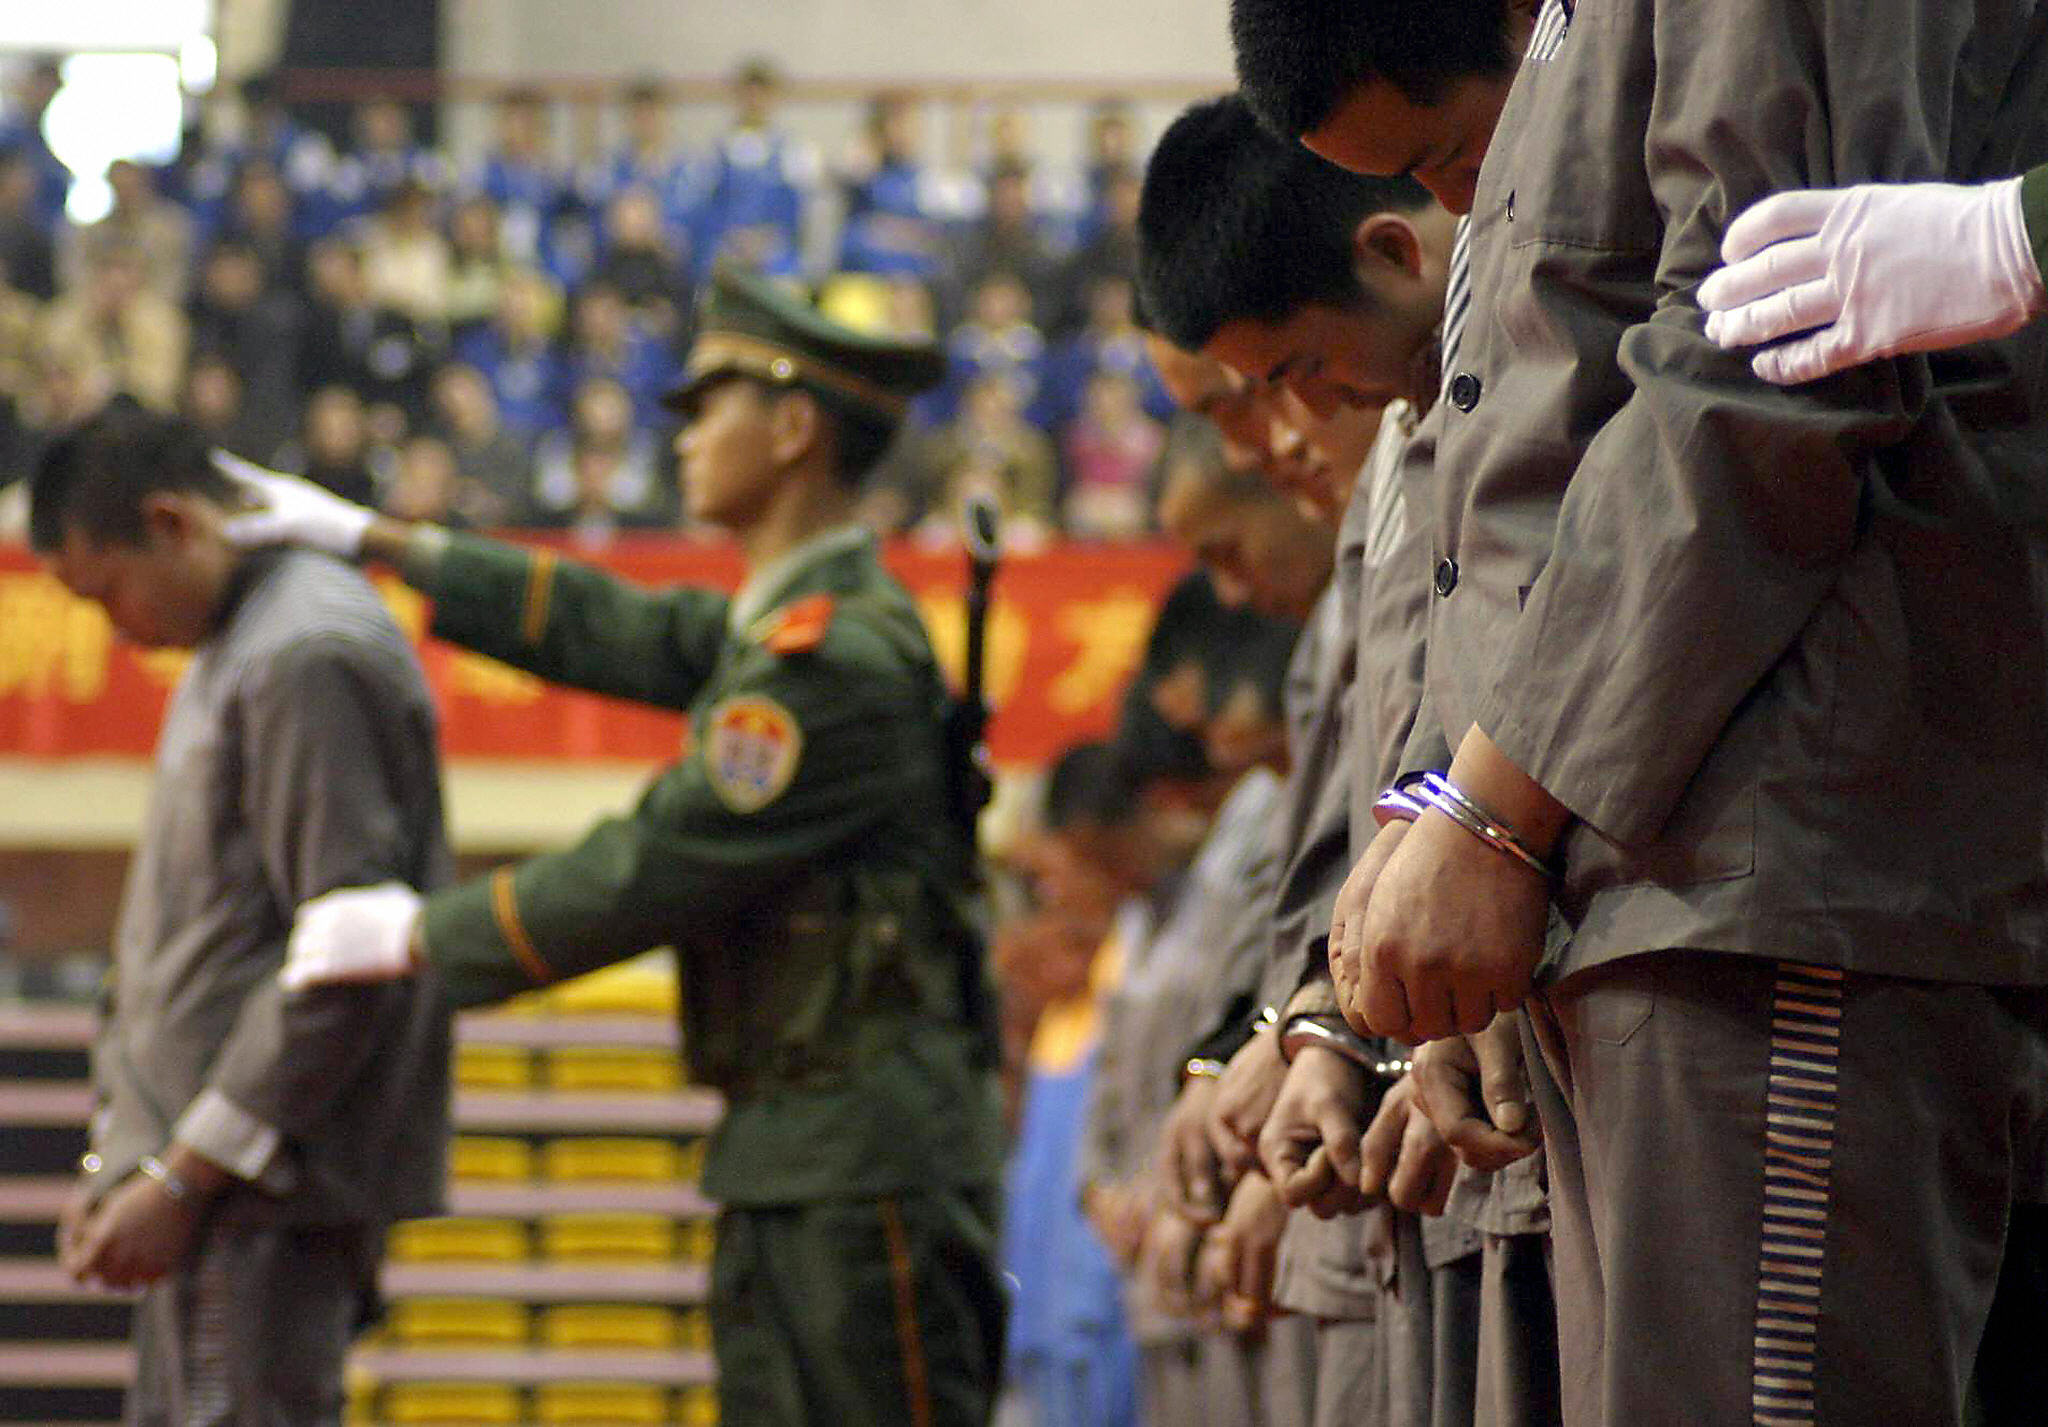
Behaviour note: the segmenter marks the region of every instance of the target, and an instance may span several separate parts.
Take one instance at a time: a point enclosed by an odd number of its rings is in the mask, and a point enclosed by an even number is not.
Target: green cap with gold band
[[[892,422],[903,418],[912,398],[943,380],[946,362],[936,343],[867,335],[827,318],[799,296],[774,281],[735,271],[718,270],[698,309],[697,334],[686,361],[684,381],[663,398],[664,407],[689,417],[706,387],[725,375],[742,375],[774,384],[807,384]]]

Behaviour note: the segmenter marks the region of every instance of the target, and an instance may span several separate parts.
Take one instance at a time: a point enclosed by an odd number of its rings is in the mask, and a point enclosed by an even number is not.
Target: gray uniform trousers
[[[1381,1356],[1386,1376],[1389,1427],[1464,1427],[1472,1422],[1477,1385],[1482,1259],[1479,1233],[1455,1221],[1396,1213],[1392,1224],[1393,1274],[1380,1302]]]
[[[1543,1157],[1539,1152],[1489,1174],[1462,1167],[1446,1208],[1446,1218],[1459,1219],[1481,1235],[1479,1307],[1475,1351],[1474,1427],[1557,1427],[1560,1417],[1555,1303],[1551,1281],[1548,1202]]]
[[[138,1304],[133,1333],[137,1363],[123,1418],[128,1427],[326,1427],[344,1419],[343,1364],[349,1342],[375,1315],[377,1271],[386,1235],[383,1227],[254,1225],[216,1220],[204,1230],[191,1262],[148,1288]]]
[[[1374,1261],[1369,1245],[1384,1238],[1387,1209],[1382,1208],[1322,1221],[1303,1209],[1292,1212],[1281,1242],[1274,1301],[1313,1326],[1313,1384],[1311,1421],[1315,1427],[1384,1427],[1386,1382],[1379,1359],[1379,1332],[1375,1324],[1383,1262]]]
[[[1554,1427],[1561,1422],[1557,1336],[1549,1233],[1488,1234],[1482,1253],[1477,1377],[1474,1410],[1475,1427]]]
[[[1934,1427],[1959,1423],[2012,1234],[2015,1205],[2040,1205],[2048,1173],[2048,991],[1916,981],[1714,953],[1662,952],[1608,962],[1568,977],[1531,1001],[1529,1063],[1548,1148],[1565,1420],[1571,1427],[1906,1423]]]
[[[1194,1377],[1201,1397],[1201,1416],[1175,1420],[1221,1427],[1310,1427],[1314,1381],[1314,1329],[1310,1321],[1290,1314],[1271,1319],[1259,1334],[1205,1333],[1199,1341]]]

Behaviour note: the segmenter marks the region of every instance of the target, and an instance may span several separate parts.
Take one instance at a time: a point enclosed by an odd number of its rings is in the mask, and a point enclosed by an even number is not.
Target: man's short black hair
[[[117,398],[98,413],[55,440],[38,461],[30,482],[30,537],[33,548],[47,554],[63,546],[67,530],[76,528],[98,544],[141,544],[146,530],[142,507],[147,496],[165,492],[192,493],[225,503],[232,501],[236,488],[212,465],[210,444],[191,423],[154,413],[127,398]]]
[[[836,472],[841,482],[850,487],[859,488],[887,453],[898,431],[898,423],[874,414],[871,409],[819,388],[804,387],[833,418],[833,437]]]
[[[1181,349],[1198,352],[1220,328],[1236,320],[1279,322],[1310,303],[1353,308],[1366,298],[1357,276],[1351,239],[1362,219],[1380,211],[1414,212],[1429,202],[1428,192],[1410,178],[1371,178],[1346,172],[1262,130],[1242,98],[1231,96],[1191,106],[1166,130],[1148,163],[1139,211],[1139,306],[1154,330]]]
[[[889,450],[896,437],[900,423],[825,386],[799,379],[787,384],[735,373],[732,379],[745,381],[768,400],[792,391],[801,391],[816,403],[828,421],[831,431],[835,474],[842,484],[858,490]]]
[[[1262,124],[1290,144],[1321,127],[1357,87],[1381,78],[1412,103],[1425,106],[1439,101],[1450,84],[1467,76],[1500,75],[1513,60],[1507,41],[1508,0],[1232,0],[1230,20],[1237,76],[1242,94]]]
[[[1091,742],[1070,747],[1053,765],[1046,784],[1043,821],[1047,830],[1055,832],[1084,823],[1108,827],[1123,826],[1136,817],[1140,807],[1140,789],[1128,764],[1108,742]]]

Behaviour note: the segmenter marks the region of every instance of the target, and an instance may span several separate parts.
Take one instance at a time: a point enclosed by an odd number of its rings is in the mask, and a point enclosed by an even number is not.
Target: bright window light
[[[218,75],[218,57],[216,45],[210,37],[199,35],[185,42],[179,53],[179,66],[183,86],[188,94],[205,94],[213,89]]]
[[[125,50],[150,50],[176,54],[190,39],[210,33],[214,0],[69,0],[57,5],[45,0],[0,0],[0,47],[10,51],[56,53]]]
[[[63,85],[44,114],[43,133],[53,152],[77,177],[65,206],[74,222],[89,223],[104,215],[112,200],[103,176],[113,160],[128,158],[154,165],[170,162],[178,153],[182,122],[182,97],[179,61],[168,54],[74,54],[62,63]]]

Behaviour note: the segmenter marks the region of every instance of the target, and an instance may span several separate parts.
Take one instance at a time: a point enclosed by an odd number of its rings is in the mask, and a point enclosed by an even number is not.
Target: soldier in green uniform
[[[301,909],[284,974],[286,988],[396,976],[430,963],[458,1006],[491,1003],[668,943],[680,963],[685,1051],[696,1079],[724,1091],[729,1107],[706,1158],[705,1189],[722,1203],[710,1305],[724,1425],[983,1424],[998,1388],[1005,1304],[992,1257],[1001,1142],[971,837],[948,791],[956,760],[942,731],[950,700],[914,606],[852,518],[859,480],[891,436],[909,398],[941,375],[934,348],[867,338],[829,322],[800,300],[752,279],[720,276],[704,309],[685,384],[669,400],[687,421],[678,445],[690,515],[728,528],[743,546],[750,574],[736,597],[693,588],[646,592],[551,554],[376,517],[293,478],[241,468],[259,507],[234,527],[243,542],[287,540],[388,560],[434,601],[433,633],[556,682],[690,712],[690,744],[630,813],[603,821],[579,842],[424,898],[395,885],[333,892]]]

